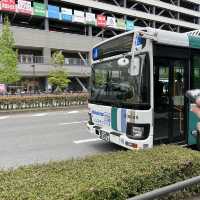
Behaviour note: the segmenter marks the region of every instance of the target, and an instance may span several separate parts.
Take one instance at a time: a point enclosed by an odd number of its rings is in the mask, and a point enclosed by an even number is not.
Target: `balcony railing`
[[[49,64],[51,63],[46,60],[49,60],[44,58],[46,57],[42,56],[26,55],[19,55],[19,56],[18,60],[20,64]],[[79,58],[65,58],[64,66],[65,65],[80,65],[82,66],[89,65],[89,63],[87,59],[85,62],[81,59]]]

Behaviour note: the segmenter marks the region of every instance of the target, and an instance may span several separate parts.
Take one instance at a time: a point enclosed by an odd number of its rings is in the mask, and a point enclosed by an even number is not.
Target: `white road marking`
[[[61,123],[58,125],[68,125],[77,124],[86,123],[88,121],[76,121],[78,122],[73,122],[65,123]]]
[[[0,116],[0,120],[6,119],[10,118],[10,116]]]
[[[48,113],[37,113],[30,116],[36,117],[40,117],[48,115]]]
[[[72,111],[67,112],[67,114],[76,114],[80,112],[76,110]]]
[[[94,138],[92,139],[79,140],[73,142],[76,144],[87,143],[92,142],[101,141],[101,139],[99,138]]]

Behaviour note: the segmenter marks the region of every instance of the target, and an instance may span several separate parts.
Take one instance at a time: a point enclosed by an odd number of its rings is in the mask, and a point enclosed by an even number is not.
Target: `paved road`
[[[81,110],[62,111],[56,112],[34,113],[11,115],[0,115],[0,168],[7,168],[30,164],[47,162],[51,160],[52,161],[75,158],[104,152],[115,151],[121,149],[118,146],[99,141],[96,136],[91,134],[87,131],[86,124],[88,117],[86,109],[79,109]]]

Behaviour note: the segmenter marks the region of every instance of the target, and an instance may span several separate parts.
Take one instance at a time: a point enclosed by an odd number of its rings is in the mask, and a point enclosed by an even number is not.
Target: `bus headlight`
[[[137,127],[133,126],[132,129],[132,135],[135,139],[138,138],[139,138],[139,139],[143,137],[144,133],[144,127]]]
[[[142,140],[146,139],[149,135],[150,129],[150,124],[142,124],[128,123],[127,126],[127,131],[126,133],[127,137],[131,139]]]

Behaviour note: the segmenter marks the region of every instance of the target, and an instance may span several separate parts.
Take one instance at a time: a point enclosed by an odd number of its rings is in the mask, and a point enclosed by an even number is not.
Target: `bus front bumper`
[[[90,133],[97,135],[99,138],[107,142],[115,143],[116,144],[125,147],[125,148],[133,150],[140,149],[152,148],[153,135],[144,140],[134,140],[129,138],[124,134],[112,131],[101,129],[103,128],[93,125],[89,125],[91,124],[87,123],[87,127]]]

